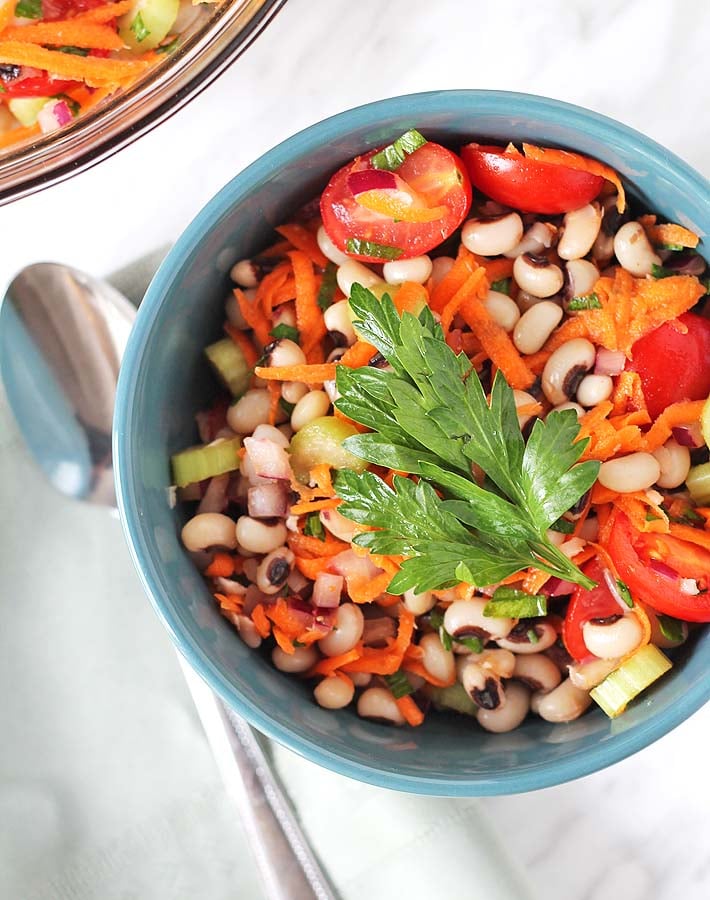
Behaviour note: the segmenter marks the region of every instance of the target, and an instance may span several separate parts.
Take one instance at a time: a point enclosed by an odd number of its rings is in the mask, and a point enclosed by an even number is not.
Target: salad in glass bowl
[[[315,702],[329,710],[352,706],[362,717],[415,727],[440,708],[471,716],[488,732],[511,731],[531,713],[551,722],[569,723],[597,702],[612,718],[672,667],[673,652],[699,623],[710,621],[710,405],[710,318],[706,315],[707,279],[696,233],[630,204],[617,172],[587,156],[525,144],[440,146],[412,128],[393,143],[356,158],[335,172],[320,197],[279,228],[276,242],[231,269],[236,287],[225,308],[224,337],[204,350],[224,389],[196,418],[201,442],[171,459],[178,503],[191,504],[181,541],[202,572],[222,613],[254,651],[269,654],[275,668],[311,683]]]

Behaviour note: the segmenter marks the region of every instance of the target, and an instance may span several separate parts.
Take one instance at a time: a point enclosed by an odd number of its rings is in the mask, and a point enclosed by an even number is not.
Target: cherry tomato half
[[[584,661],[596,658],[587,649],[583,636],[583,625],[593,619],[602,619],[622,613],[618,602],[612,594],[604,579],[604,568],[600,561],[595,558],[585,565],[581,571],[598,584],[590,590],[577,586],[570,600],[564,621],[562,634],[564,643],[569,654],[577,661]]]
[[[710,393],[710,320],[693,313],[684,313],[677,321],[687,328],[687,333],[683,334],[674,328],[672,323],[665,323],[636,342],[632,348],[632,360],[625,366],[640,375],[644,395],[650,415],[655,419],[668,406],[675,402],[705,399]]]
[[[441,145],[428,142],[409,155],[398,169],[392,173],[372,168],[370,160],[377,150],[358,157],[334,174],[321,196],[321,214],[326,232],[339,249],[360,260],[379,263],[386,261],[386,257],[348,251],[347,242],[351,239],[370,242],[397,251],[396,258],[405,259],[426,253],[444,241],[461,224],[469,209],[471,201],[471,186],[461,160]],[[370,173],[364,180],[360,173]]]
[[[42,5],[42,19],[45,21],[52,21],[70,18],[82,12],[95,8],[104,4],[105,0],[43,0]]]
[[[710,552],[697,545],[670,535],[640,532],[633,528],[627,516],[617,512],[609,536],[607,549],[618,571],[620,577],[628,586],[632,595],[658,612],[687,621],[710,622]],[[695,579],[702,591],[697,594],[690,594],[681,590],[681,581],[685,578]],[[670,572],[653,570],[650,564],[654,558],[678,574],[676,578],[670,577]]]
[[[13,98],[54,96],[78,85],[80,82],[69,80],[52,78],[45,72],[40,74],[23,77],[21,73],[17,78],[8,80],[0,79],[0,84],[4,89],[0,97],[4,100]]]
[[[532,160],[520,155],[505,153],[505,148],[472,143],[462,147],[461,154],[473,185],[492,200],[520,211],[534,213],[557,214],[580,208],[588,203],[598,195],[605,181],[602,177],[557,164]]]

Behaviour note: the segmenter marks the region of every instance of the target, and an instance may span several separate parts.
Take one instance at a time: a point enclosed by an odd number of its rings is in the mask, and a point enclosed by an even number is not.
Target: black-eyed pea
[[[638,618],[632,611],[613,620],[590,620],[583,625],[583,638],[589,652],[600,659],[617,659],[625,656],[637,648],[643,639],[643,629]]]
[[[619,659],[597,659],[584,663],[576,663],[568,667],[569,679],[574,686],[582,690],[590,691],[604,680],[619,664]]]
[[[366,288],[370,288],[383,283],[381,278],[365,265],[355,260],[349,258],[339,265],[336,274],[336,278],[338,286],[347,299],[349,298],[353,284],[357,283]],[[331,330],[328,325],[326,321],[326,327]],[[332,309],[332,306],[327,309]]]
[[[487,731],[494,733],[504,733],[509,732],[520,726],[526,717],[530,709],[530,690],[522,684],[511,682],[505,686],[505,704],[494,709],[480,708],[477,717],[478,723]]]
[[[689,448],[678,443],[674,438],[670,438],[663,446],[656,449],[653,454],[660,466],[660,474],[656,481],[659,488],[670,489],[678,487],[686,481],[691,467],[691,460]]]
[[[427,671],[436,678],[444,682],[452,681],[455,676],[455,666],[454,655],[451,650],[445,650],[437,633],[428,633],[421,638],[419,645],[423,653],[422,664]]]
[[[320,650],[324,655],[330,657],[337,656],[350,650],[360,641],[364,628],[364,618],[361,609],[353,603],[343,603],[337,608],[334,627],[330,633],[317,642]]]
[[[261,554],[267,554],[284,544],[287,536],[287,528],[281,520],[267,520],[255,519],[248,516],[241,516],[236,522],[236,536],[239,546],[252,553]]]
[[[602,220],[601,207],[595,203],[590,203],[580,208],[566,213],[564,217],[561,236],[558,243],[557,252],[561,259],[568,260],[575,260],[586,256],[591,249],[599,233]]]
[[[346,680],[334,675],[324,678],[314,689],[314,696],[318,704],[322,707],[328,709],[340,709],[349,705],[353,698],[354,694],[354,687],[353,683],[350,679]]]
[[[577,401],[582,407],[591,408],[607,400],[611,397],[614,386],[610,375],[589,373],[583,377],[578,386],[576,394]]]
[[[560,291],[563,286],[564,278],[562,271],[559,266],[549,261],[547,257],[528,253],[525,253],[515,259],[513,270],[513,275],[518,285],[522,290],[535,297],[548,298]]]
[[[518,655],[539,654],[550,648],[557,641],[557,633],[553,625],[548,622],[543,621],[531,623],[529,620],[518,625],[504,638],[496,639],[497,646]],[[531,640],[532,633],[535,637]]]
[[[559,669],[547,656],[537,654],[533,655],[519,655],[515,657],[515,664],[512,678],[523,682],[534,691],[549,692],[559,685],[562,676]]]
[[[631,274],[638,277],[652,274],[653,266],[662,264],[660,257],[656,254],[648,239],[644,228],[639,222],[631,221],[621,226],[614,237],[613,242],[614,252],[621,266]]]
[[[535,354],[541,349],[560,322],[563,315],[563,308],[558,304],[549,300],[543,300],[529,308],[520,318],[513,331],[513,342],[518,350],[524,354]]]
[[[539,716],[550,723],[567,723],[580,717],[591,704],[592,700],[588,692],[577,687],[567,678],[551,691],[540,696],[535,703],[536,711]]]
[[[350,260],[349,256],[338,248],[335,245],[328,235],[323,225],[318,228],[316,239],[320,250],[327,259],[337,265],[340,265]]]
[[[294,432],[298,432],[302,428],[313,420],[321,417],[327,415],[330,408],[330,399],[327,393],[322,390],[311,390],[304,395],[296,404],[292,412],[290,423]]]
[[[506,294],[497,291],[489,290],[483,303],[490,316],[504,331],[509,332],[514,330],[520,318],[520,309],[514,300]]]
[[[655,456],[646,452],[637,452],[615,459],[609,460],[601,464],[597,480],[605,487],[618,493],[632,493],[645,490],[656,483],[661,473],[661,467]]]
[[[357,702],[357,712],[361,717],[370,719],[388,724],[403,725],[405,720],[397,705],[396,700],[388,689],[380,687],[370,687],[363,691]]]
[[[504,214],[468,220],[463,226],[461,236],[462,243],[469,251],[482,256],[496,256],[509,251],[519,243],[523,235],[523,225],[521,217],[515,211]]]
[[[258,565],[254,581],[259,589],[266,594],[278,593],[287,581],[293,567],[295,556],[287,546],[283,546],[266,555]]]
[[[186,549],[193,552],[204,550],[213,547],[222,547],[228,549],[235,549],[237,545],[237,539],[234,520],[227,516],[220,513],[201,513],[190,519],[183,527],[181,533],[181,540]]]
[[[466,600],[455,600],[447,609],[444,615],[444,628],[453,638],[475,636],[484,639],[492,638],[496,640],[506,637],[516,624],[516,620],[511,618],[487,617],[482,614],[487,602],[478,597]]]
[[[483,709],[493,710],[505,707],[506,697],[501,680],[494,672],[481,666],[472,656],[462,670],[461,683],[464,689],[476,705]]]
[[[518,413],[517,417],[519,426],[522,430],[534,415],[528,412],[520,412],[519,410],[527,408],[533,408],[539,404],[537,400],[532,394],[515,388],[513,392],[516,409]]]
[[[432,273],[433,264],[429,256],[423,255],[406,259],[387,261],[383,267],[383,276],[388,285],[398,285],[408,282],[423,284],[427,281]]]
[[[548,400],[554,405],[562,404],[575,395],[581,379],[588,373],[595,363],[596,353],[594,345],[589,341],[583,338],[577,338],[566,342],[553,351],[546,363],[542,375],[542,389]]]
[[[266,389],[256,388],[247,391],[232,405],[228,408],[226,417],[229,427],[238,434],[245,435],[251,435],[258,425],[268,423],[271,400],[270,392]]]
[[[315,665],[319,658],[318,653],[314,647],[311,645],[304,647],[295,647],[293,653],[286,653],[282,648],[277,646],[272,651],[272,661],[275,667],[280,671],[292,674],[299,674],[307,671]]]

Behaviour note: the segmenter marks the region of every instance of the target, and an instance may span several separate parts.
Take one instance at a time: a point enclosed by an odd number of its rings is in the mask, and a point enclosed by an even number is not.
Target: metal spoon
[[[37,263],[22,270],[10,284],[0,310],[0,371],[10,406],[29,449],[55,488],[66,495],[116,509],[111,452],[111,431],[118,369],[136,312],[131,302],[109,285],[68,266],[54,263]],[[181,659],[183,670],[228,791],[237,804],[270,900],[335,900],[335,896],[302,831],[251,727],[224,705]]]

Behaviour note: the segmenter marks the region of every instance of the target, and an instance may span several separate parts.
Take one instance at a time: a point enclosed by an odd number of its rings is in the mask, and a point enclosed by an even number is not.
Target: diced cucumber
[[[151,50],[158,46],[170,32],[178,15],[179,7],[179,0],[137,0],[132,9],[119,19],[119,36],[131,49],[144,51]]]
[[[624,711],[628,703],[673,667],[671,662],[654,644],[647,644],[638,650],[591,691],[590,695],[610,718],[614,718]]]
[[[345,439],[358,433],[351,424],[333,416],[323,416],[312,421],[299,430],[293,437],[290,444],[291,464],[297,478],[302,481],[307,480],[309,471],[316,465],[326,464],[335,469],[347,468],[362,473],[367,467],[367,462],[351,453],[342,446]]]
[[[453,685],[444,688],[427,685],[426,692],[436,707],[452,710],[468,716],[477,717],[478,708],[461,684],[457,682]]]
[[[238,453],[241,446],[241,437],[236,437],[231,439],[222,439],[205,446],[195,446],[182,451],[172,456],[173,481],[179,488],[238,469],[240,460]]]
[[[686,479],[686,485],[693,501],[699,506],[706,506],[710,504],[710,463],[704,463],[691,468]]]
[[[218,375],[235,398],[240,397],[248,388],[252,373],[252,369],[248,364],[240,348],[230,338],[225,338],[206,347],[204,352]]]
[[[42,108],[52,99],[48,97],[27,97],[10,99],[7,104],[10,111],[21,124],[23,126],[27,127],[36,123],[38,115]]]

